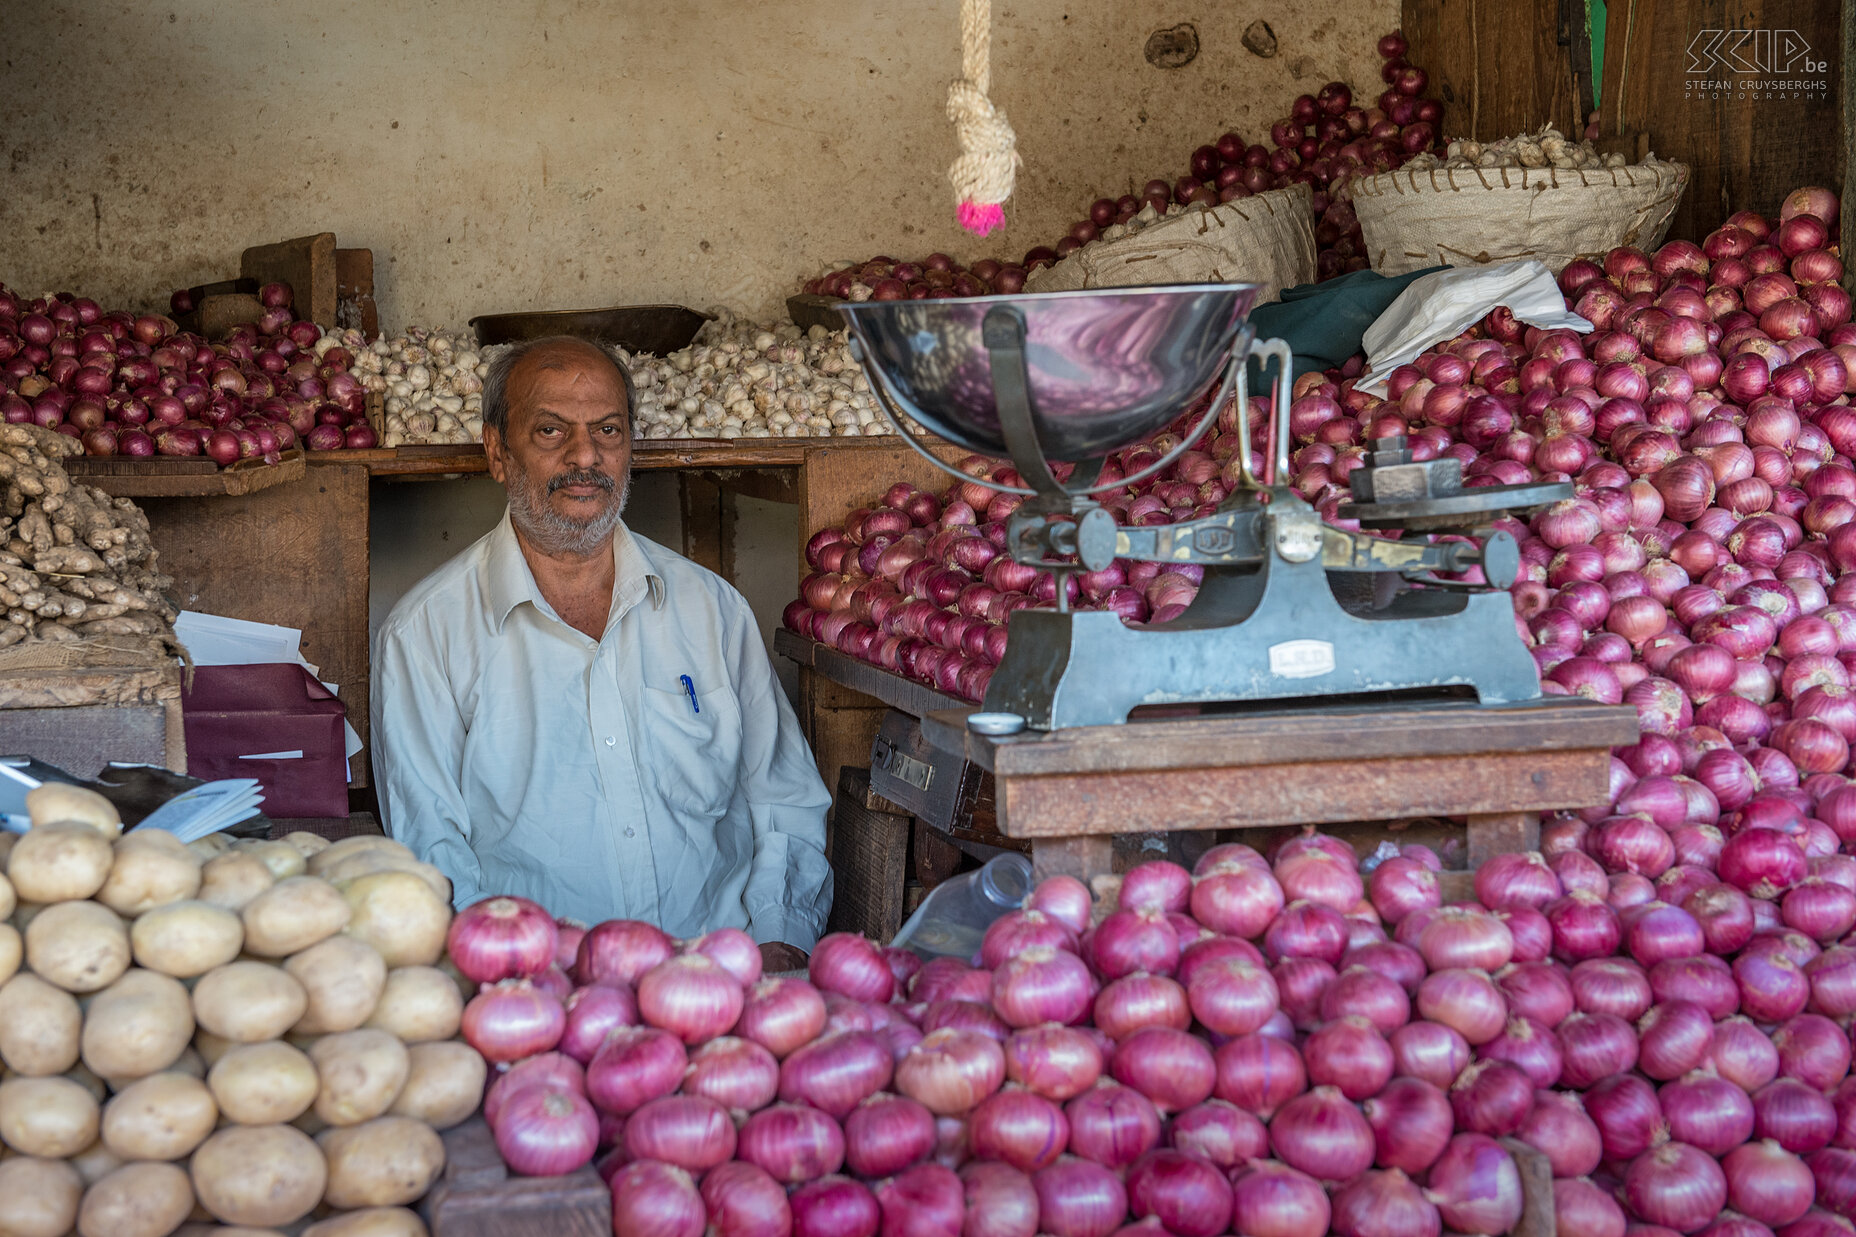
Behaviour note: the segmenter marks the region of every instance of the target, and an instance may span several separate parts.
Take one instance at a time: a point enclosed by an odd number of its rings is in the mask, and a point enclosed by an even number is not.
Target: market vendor
[[[715,574],[631,532],[621,520],[631,479],[631,378],[619,359],[598,345],[559,336],[515,345],[492,363],[482,393],[483,441],[491,473],[507,490],[508,512],[493,530],[421,582],[395,607],[379,633],[374,661],[373,758],[387,830],[451,878],[458,907],[503,892],[530,897],[553,913],[590,923],[618,917],[646,920],[681,938],[726,926],[745,928],[759,943],[768,970],[797,967],[824,928],[833,880],[823,849],[828,795],[764,649],[755,618],[741,596]]]

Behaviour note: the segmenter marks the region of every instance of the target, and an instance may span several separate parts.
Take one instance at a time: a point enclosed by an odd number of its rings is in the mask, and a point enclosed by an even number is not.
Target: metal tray
[[[480,315],[469,319],[480,346],[523,341],[555,335],[565,335],[614,343],[629,352],[664,355],[688,346],[711,315],[679,305],[639,305],[595,309]]]

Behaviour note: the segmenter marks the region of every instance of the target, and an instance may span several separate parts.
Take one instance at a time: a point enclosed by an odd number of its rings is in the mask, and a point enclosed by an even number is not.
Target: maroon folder
[[[189,775],[207,780],[254,778],[260,782],[267,817],[347,817],[348,762],[345,756],[345,705],[299,664],[276,663],[195,667],[192,688],[182,698]],[[301,752],[296,758],[272,754]]]

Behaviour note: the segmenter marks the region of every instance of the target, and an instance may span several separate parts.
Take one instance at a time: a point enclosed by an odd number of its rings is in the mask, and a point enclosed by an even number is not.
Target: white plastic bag
[[[1506,307],[1518,320],[1543,329],[1567,328],[1583,333],[1594,330],[1592,323],[1570,311],[1552,273],[1539,261],[1525,260],[1487,266],[1455,267],[1423,276],[1411,282],[1364,334],[1362,345],[1367,354],[1370,374],[1357,385],[1373,394],[1384,395],[1391,370],[1411,361],[1434,344],[1451,339],[1501,305]]]

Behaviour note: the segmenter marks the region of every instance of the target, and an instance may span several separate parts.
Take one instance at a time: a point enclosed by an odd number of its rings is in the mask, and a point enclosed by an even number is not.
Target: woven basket
[[[1193,208],[1161,220],[1130,236],[1088,244],[1054,266],[1034,272],[1025,289],[1034,293],[1120,286],[1207,282],[1248,282],[1260,285],[1257,304],[1276,300],[1284,288],[1314,281],[1315,265],[1311,190],[1298,184],[1210,207]]]
[[[1526,259],[1538,260],[1557,273],[1576,257],[1598,255],[1622,245],[1649,250],[1660,244],[1689,178],[1689,168],[1679,163],[1651,160],[1640,164],[1601,170],[1482,168],[1397,171],[1354,181],[1351,194],[1372,268],[1389,277],[1440,264],[1466,266]]]

